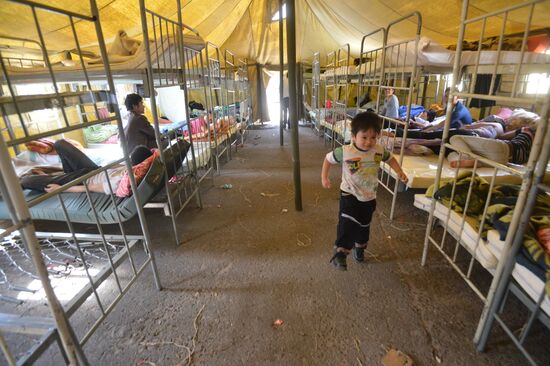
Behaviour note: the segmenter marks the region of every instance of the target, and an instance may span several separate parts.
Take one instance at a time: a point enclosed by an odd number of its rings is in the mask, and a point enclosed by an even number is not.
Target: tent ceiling
[[[296,0],[297,58],[302,61],[311,60],[313,52],[319,51],[323,55],[343,44],[350,43],[352,54],[359,55],[363,35],[375,30],[404,15],[417,11],[421,12],[423,23],[422,34],[444,45],[456,43],[462,4],[461,0],[443,2],[431,0],[404,2],[400,0]],[[186,24],[196,29],[204,39],[232,51],[238,56],[264,64],[279,64],[278,43],[278,22],[272,22],[271,18],[278,5],[278,0],[181,0],[183,7],[183,19]],[[113,39],[119,29],[124,29],[129,36],[139,38],[141,34],[141,24],[138,0],[98,0],[103,31],[108,42]],[[4,0],[0,0],[0,35],[39,40],[31,11],[27,8]],[[38,18],[43,30],[48,48],[60,51],[75,48],[70,21],[65,17],[61,17],[45,11],[38,11]],[[512,4],[506,0],[471,0],[470,16],[480,15]],[[176,0],[149,0],[145,3],[152,10],[172,19],[177,19]],[[68,0],[34,0],[52,6],[60,6],[77,13],[90,14],[88,2]],[[75,20],[75,29],[83,46],[91,46],[96,42],[94,29],[86,22]],[[394,39],[407,39],[413,37],[416,26],[415,21],[411,19],[393,28],[390,37]],[[539,28],[550,28],[550,2],[546,1],[533,15],[533,23]],[[505,32],[512,33],[522,31],[525,24],[513,21],[517,14],[511,13]],[[501,21],[487,24],[487,35],[500,33]],[[468,38],[475,39],[479,37],[479,27],[471,27]],[[376,47],[382,39],[373,38],[368,45]]]

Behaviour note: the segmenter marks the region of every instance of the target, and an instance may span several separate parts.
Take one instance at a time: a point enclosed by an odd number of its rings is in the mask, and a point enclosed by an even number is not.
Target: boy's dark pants
[[[336,248],[343,248],[347,250],[351,250],[355,244],[365,244],[369,241],[370,227],[372,216],[376,208],[376,200],[364,202],[360,201],[352,194],[341,192],[339,215],[339,220],[337,228],[337,236],[335,244]]]

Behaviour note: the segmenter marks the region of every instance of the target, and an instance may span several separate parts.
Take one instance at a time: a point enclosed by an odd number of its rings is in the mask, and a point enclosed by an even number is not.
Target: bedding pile
[[[516,257],[516,261],[529,269],[537,276],[546,283],[546,293],[550,297],[550,246],[548,242],[550,227],[550,195],[545,193],[538,195],[524,238],[523,245]],[[426,193],[426,197],[433,197],[447,207],[451,207],[453,211],[463,214],[470,217],[479,230],[487,195],[489,191],[489,183],[477,175],[473,176],[471,172],[462,172],[456,179],[456,184],[453,198],[452,193],[454,180],[444,180],[438,190],[434,192],[434,186],[429,187]],[[482,237],[486,240],[488,231],[495,230],[499,232],[501,241],[505,240],[519,194],[521,186],[504,184],[495,186],[491,192],[491,198],[488,208],[482,233]],[[468,206],[466,208],[466,201],[470,184],[472,182],[472,189]]]

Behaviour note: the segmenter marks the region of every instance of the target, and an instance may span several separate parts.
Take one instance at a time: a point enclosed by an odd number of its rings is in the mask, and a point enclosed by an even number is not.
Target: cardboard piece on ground
[[[398,350],[392,348],[392,349],[388,350],[386,354],[381,361],[384,366],[413,366],[413,361],[411,357]]]

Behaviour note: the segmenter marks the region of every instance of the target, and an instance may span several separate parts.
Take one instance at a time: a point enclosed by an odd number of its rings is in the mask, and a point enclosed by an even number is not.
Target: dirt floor
[[[285,131],[285,145],[280,147],[278,129],[267,127],[250,131],[246,143],[211,181],[206,181],[202,193],[203,208],[188,207],[179,219],[182,246],[174,246],[169,220],[158,210],[146,210],[163,291],[156,291],[150,269],[143,274],[84,347],[91,365],[362,365],[378,365],[389,347],[394,347],[411,356],[415,365],[524,365],[527,361],[497,326],[486,353],[477,352],[472,341],[482,307],[481,301],[437,251],[430,249],[427,266],[420,265],[427,215],[412,205],[414,192],[400,193],[395,223],[388,221],[390,195],[379,192],[378,208],[373,221],[367,263],[359,264],[350,259],[348,272],[337,271],[329,263],[334,239],[338,205],[338,168],[332,171],[333,189],[323,190],[320,183],[320,170],[323,157],[329,149],[308,127],[299,127],[303,211],[296,212],[294,202],[290,133]],[[540,364],[549,364],[547,329],[538,329],[530,342],[536,353],[542,354]],[[491,278],[480,271],[480,282]],[[188,348],[195,352],[188,360]],[[231,183],[232,189],[220,188]]]

